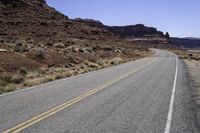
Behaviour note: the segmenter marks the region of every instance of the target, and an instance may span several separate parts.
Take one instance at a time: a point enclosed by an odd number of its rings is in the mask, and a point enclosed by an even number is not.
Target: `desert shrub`
[[[9,84],[7,83],[9,82],[3,81],[5,80],[0,79],[0,87],[4,87]]]
[[[49,42],[48,41],[47,46],[51,46],[52,48],[53,44],[54,43]]]
[[[77,64],[78,62],[78,60],[72,55],[70,55],[67,57],[70,62],[70,63],[74,63]]]
[[[67,72],[63,75],[65,75],[65,77],[69,77],[73,74],[70,72],[71,71]]]
[[[4,82],[10,83],[12,80],[12,75],[9,73],[4,72],[4,74],[3,72],[0,76],[0,80],[2,81],[6,81]]]
[[[74,56],[70,55],[67,56],[67,57],[70,62],[74,62]]]
[[[44,67],[40,67],[38,71],[40,75],[41,74],[45,74],[50,70],[48,68]]]
[[[64,66],[65,68],[69,68],[70,66],[70,64],[65,64]]]
[[[3,88],[3,92],[10,92],[16,90],[16,88],[14,84],[9,84]]]
[[[27,46],[26,45],[21,43],[17,43],[14,48],[14,51],[17,52],[23,52],[27,51]]]
[[[16,84],[20,84],[20,83],[24,82],[24,77],[22,75],[18,74],[16,75],[14,75],[12,79],[12,82]]]
[[[24,68],[20,68],[19,70],[19,74],[23,76],[26,76],[27,74],[27,70]]]
[[[30,87],[34,85],[36,85],[35,81],[29,80],[27,82],[26,80],[23,84],[23,86]]]
[[[116,64],[114,60],[110,62],[111,65],[115,65]]]
[[[73,73],[73,75],[78,75],[79,73],[76,69]]]
[[[64,78],[64,75],[57,75],[56,74],[55,79],[60,79]]]
[[[66,71],[67,70],[61,67],[56,67],[58,68],[54,68],[54,71],[58,73],[62,73]]]
[[[81,64],[81,68],[80,66],[81,69],[85,69],[85,65]]]
[[[89,67],[94,68],[99,68],[99,65],[97,63],[89,62],[88,65]]]
[[[45,59],[45,53],[41,50],[37,51],[35,53],[35,58],[41,60]]]
[[[43,82],[45,82],[43,83],[49,82],[54,80],[53,76],[49,76],[45,78]]]

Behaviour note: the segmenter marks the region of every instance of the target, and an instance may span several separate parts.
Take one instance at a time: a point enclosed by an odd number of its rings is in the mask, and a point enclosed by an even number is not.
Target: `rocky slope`
[[[65,16],[54,9],[48,6],[44,0],[8,0],[10,1],[4,0],[0,0],[0,22],[1,26],[0,30],[1,40],[13,41],[17,38],[22,38],[31,41],[36,44],[42,41],[45,44],[50,43],[54,43],[60,41],[64,43],[69,43],[68,38],[72,38],[89,39],[93,40],[98,39],[107,39],[105,38],[118,39],[109,32],[103,29],[97,28],[93,28],[81,23],[74,22],[70,20]]]
[[[38,84],[60,78],[67,77],[113,65],[130,60],[143,57],[149,54],[150,52],[147,48],[143,48],[123,39],[118,35],[115,34],[107,29],[102,27],[92,26],[77,21],[71,20],[66,16],[60,13],[53,8],[48,6],[44,0],[0,0],[0,92],[11,91],[17,86],[19,88]]]
[[[69,19],[64,15],[60,13],[46,4],[45,0],[0,0],[0,42],[1,47],[8,47],[8,51],[14,49],[15,52],[20,52],[33,59],[35,58],[31,55],[38,50],[44,51],[48,54],[46,58],[51,61],[40,61],[39,63],[43,63],[48,65],[55,64],[59,64],[63,61],[66,56],[75,56],[75,54],[79,54],[79,58],[87,56],[93,56],[96,51],[96,57],[116,56],[116,50],[120,49],[124,49],[123,53],[130,53],[124,48],[128,47],[132,47],[133,52],[135,47],[130,45],[128,42],[121,40],[119,36],[115,35],[111,32],[106,29],[97,27],[92,27],[87,25],[83,23],[73,21]],[[60,62],[51,60],[57,53],[60,58],[64,57]],[[123,44],[126,43],[126,46]]]

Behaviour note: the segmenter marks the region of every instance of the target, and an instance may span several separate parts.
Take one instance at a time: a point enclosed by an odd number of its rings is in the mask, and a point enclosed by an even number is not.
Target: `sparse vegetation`
[[[40,60],[44,60],[45,58],[45,53],[41,50],[39,50],[35,52],[35,58]]]
[[[59,74],[61,75],[57,75],[56,74],[55,79],[61,79],[65,77],[66,76]]]
[[[48,76],[46,77],[45,78],[43,82],[45,82],[43,83],[49,82],[54,80],[54,77],[52,76]]]
[[[178,55],[180,59],[187,59],[198,60],[196,61],[200,60],[200,52],[196,52],[188,51],[179,50],[177,51],[172,51],[174,52]]]
[[[24,77],[22,75],[18,74],[14,75],[12,78],[12,82],[16,84],[19,84],[24,82]]]
[[[99,68],[99,65],[95,63],[91,62],[89,62],[88,65],[89,67],[94,68]]]
[[[64,73],[65,77],[69,77],[73,74],[72,73],[71,71],[67,71]]]
[[[4,87],[9,84],[7,83],[9,82],[3,81],[5,80],[0,79],[0,87]]]
[[[27,74],[27,70],[25,68],[21,67],[19,71],[19,74],[23,76],[26,76]]]
[[[10,80],[6,80],[1,78],[0,81],[0,93],[6,92],[10,92],[15,90],[16,88],[14,84],[13,83],[12,84]]]
[[[14,51],[17,52],[23,52],[27,51],[27,46],[26,45],[19,42],[19,43],[16,44],[14,48]]]
[[[11,83],[11,84],[6,85],[3,89],[3,92],[11,92],[15,90],[16,90],[16,86],[15,85]]]
[[[17,71],[15,72],[17,73],[11,73],[3,72],[0,76],[0,93],[13,91],[15,90],[17,85],[22,84],[24,83],[25,79],[24,75],[25,76],[27,75],[27,71],[23,68],[21,68]]]
[[[93,26],[91,27],[87,24],[80,23],[76,20],[72,21],[58,12],[48,6],[45,1],[40,1],[39,4],[31,4],[26,1],[22,2],[28,6],[26,7],[22,6],[20,1],[11,2],[16,5],[14,9],[10,4],[0,4],[4,10],[0,14],[2,21],[0,31],[3,36],[0,39],[0,49],[5,49],[0,55],[0,78],[0,84],[1,92],[14,90],[12,86],[19,88],[27,87],[47,82],[66,77],[68,77],[83,73],[118,64],[122,62],[121,60],[126,61],[132,58],[136,58],[134,54],[137,49],[137,42],[130,42],[113,33],[108,29],[104,29],[104,24],[101,28]],[[141,46],[137,56],[140,57],[150,54],[148,50],[142,46]],[[132,26],[144,29],[148,31],[149,28],[142,25]],[[17,15],[19,18],[23,18],[21,22],[12,17]],[[39,10],[35,15],[34,11],[35,7]],[[156,28],[154,34],[160,34],[161,32],[157,33]],[[32,18],[31,23],[27,18]],[[166,39],[164,39],[164,43],[166,46]],[[119,60],[115,58],[123,57]],[[49,18],[48,12],[51,14]],[[54,20],[60,20],[58,22]]]
[[[12,74],[10,73],[3,72],[0,76],[1,81],[3,81],[7,83],[11,83],[12,79]]]

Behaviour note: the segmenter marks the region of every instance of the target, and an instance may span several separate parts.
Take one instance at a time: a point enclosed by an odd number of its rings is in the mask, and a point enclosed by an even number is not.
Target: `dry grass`
[[[56,74],[55,79],[60,79],[65,78],[65,76],[61,74],[57,75]]]
[[[94,60],[91,58],[90,60],[86,60],[80,64],[78,64],[71,68],[59,67],[52,67],[50,68],[46,67],[42,67],[37,71],[33,71],[29,72],[25,69],[24,68],[20,68],[14,76],[10,74],[6,73],[5,73],[1,75],[0,86],[0,93],[13,91],[17,88],[31,87],[32,86],[37,85],[55,80],[73,76],[84,73],[107,67],[110,66],[119,64],[123,62],[124,61],[123,59],[119,57],[114,57],[116,58],[104,59]]]
[[[12,84],[9,84],[3,88],[3,92],[11,92],[15,90],[16,90],[16,86],[15,85],[11,83]]]
[[[196,61],[200,60],[200,52],[195,52],[182,50],[179,50],[175,51],[172,52],[176,53],[179,57],[181,59],[189,59],[198,60]]]
[[[18,74],[14,75],[12,78],[12,82],[15,84],[19,84],[24,82],[24,77],[22,75]]]
[[[0,77],[0,93],[13,91],[15,90],[17,85],[24,82],[24,76],[19,73],[16,74],[8,73],[5,72],[1,74]]]
[[[53,76],[46,76],[42,82],[44,83],[52,81],[55,79]]]

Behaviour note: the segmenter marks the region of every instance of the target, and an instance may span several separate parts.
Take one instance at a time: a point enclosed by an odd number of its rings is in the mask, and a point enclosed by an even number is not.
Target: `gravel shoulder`
[[[191,83],[193,87],[194,99],[195,102],[199,105],[200,105],[200,60],[185,59],[184,61],[187,67],[190,79],[191,79]]]

